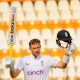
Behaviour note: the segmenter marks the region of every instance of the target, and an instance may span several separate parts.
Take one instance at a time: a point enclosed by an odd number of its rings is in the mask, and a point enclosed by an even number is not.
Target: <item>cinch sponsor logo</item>
[[[37,71],[28,71],[27,74],[30,75],[42,75],[44,73],[43,70],[39,70]]]

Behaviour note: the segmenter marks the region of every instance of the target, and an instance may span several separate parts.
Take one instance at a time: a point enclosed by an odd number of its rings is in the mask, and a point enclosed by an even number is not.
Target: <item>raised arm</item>
[[[16,78],[20,73],[22,71],[16,68],[14,68],[15,62],[15,60],[12,60],[10,70],[10,74],[12,78]]]
[[[14,68],[15,62],[15,60],[11,60],[11,63],[10,64],[6,64],[6,68],[10,68],[10,74],[12,78],[16,78],[20,73],[22,71],[17,68]]]
[[[56,65],[57,68],[66,68],[67,65],[69,61],[70,57],[70,55],[65,54],[64,58],[62,60],[58,61],[58,63]]]
[[[65,68],[67,65],[69,61],[70,57],[70,55],[75,53],[75,50],[76,48],[74,44],[71,44],[70,46],[66,48],[66,52],[64,58],[62,60],[57,63],[56,67],[59,68]]]
[[[10,74],[12,78],[16,78],[20,73],[21,71],[18,69],[10,69]]]

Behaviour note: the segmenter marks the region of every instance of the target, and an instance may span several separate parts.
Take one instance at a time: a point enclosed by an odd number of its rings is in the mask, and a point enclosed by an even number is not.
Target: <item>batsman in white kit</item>
[[[9,67],[10,69],[10,74],[12,78],[16,78],[20,73],[22,70],[24,73],[24,80],[48,80],[49,78],[49,70],[51,67],[54,68],[64,68],[62,69],[66,68],[67,65],[69,61],[70,57],[70,55],[74,53],[75,51],[75,47],[72,42],[72,37],[71,37],[69,32],[65,30],[62,30],[58,32],[57,35],[56,42],[60,48],[62,48],[66,50],[65,57],[64,55],[63,59],[59,58],[54,58],[48,55],[42,55],[41,52],[41,45],[40,40],[35,38],[35,39],[30,40],[29,44],[29,48],[32,54],[28,56],[21,58],[16,67],[14,67],[15,63],[15,62],[13,59],[11,62],[11,66]]]

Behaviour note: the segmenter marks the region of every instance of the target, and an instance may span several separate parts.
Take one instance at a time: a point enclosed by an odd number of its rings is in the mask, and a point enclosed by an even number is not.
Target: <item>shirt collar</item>
[[[39,55],[35,58],[33,54],[29,55],[32,57],[30,58],[39,59],[43,56],[41,54]]]

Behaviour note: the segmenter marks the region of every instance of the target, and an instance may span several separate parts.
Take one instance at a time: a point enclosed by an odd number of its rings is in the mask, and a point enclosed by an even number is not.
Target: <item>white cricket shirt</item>
[[[41,55],[41,54],[36,58],[34,58],[34,56],[32,54],[28,56],[21,59],[18,63],[16,67],[17,68],[20,70],[23,70],[24,74],[24,80],[48,80],[49,74],[49,68],[51,67],[55,67],[57,63],[60,59],[56,58],[53,58],[49,56]]]

